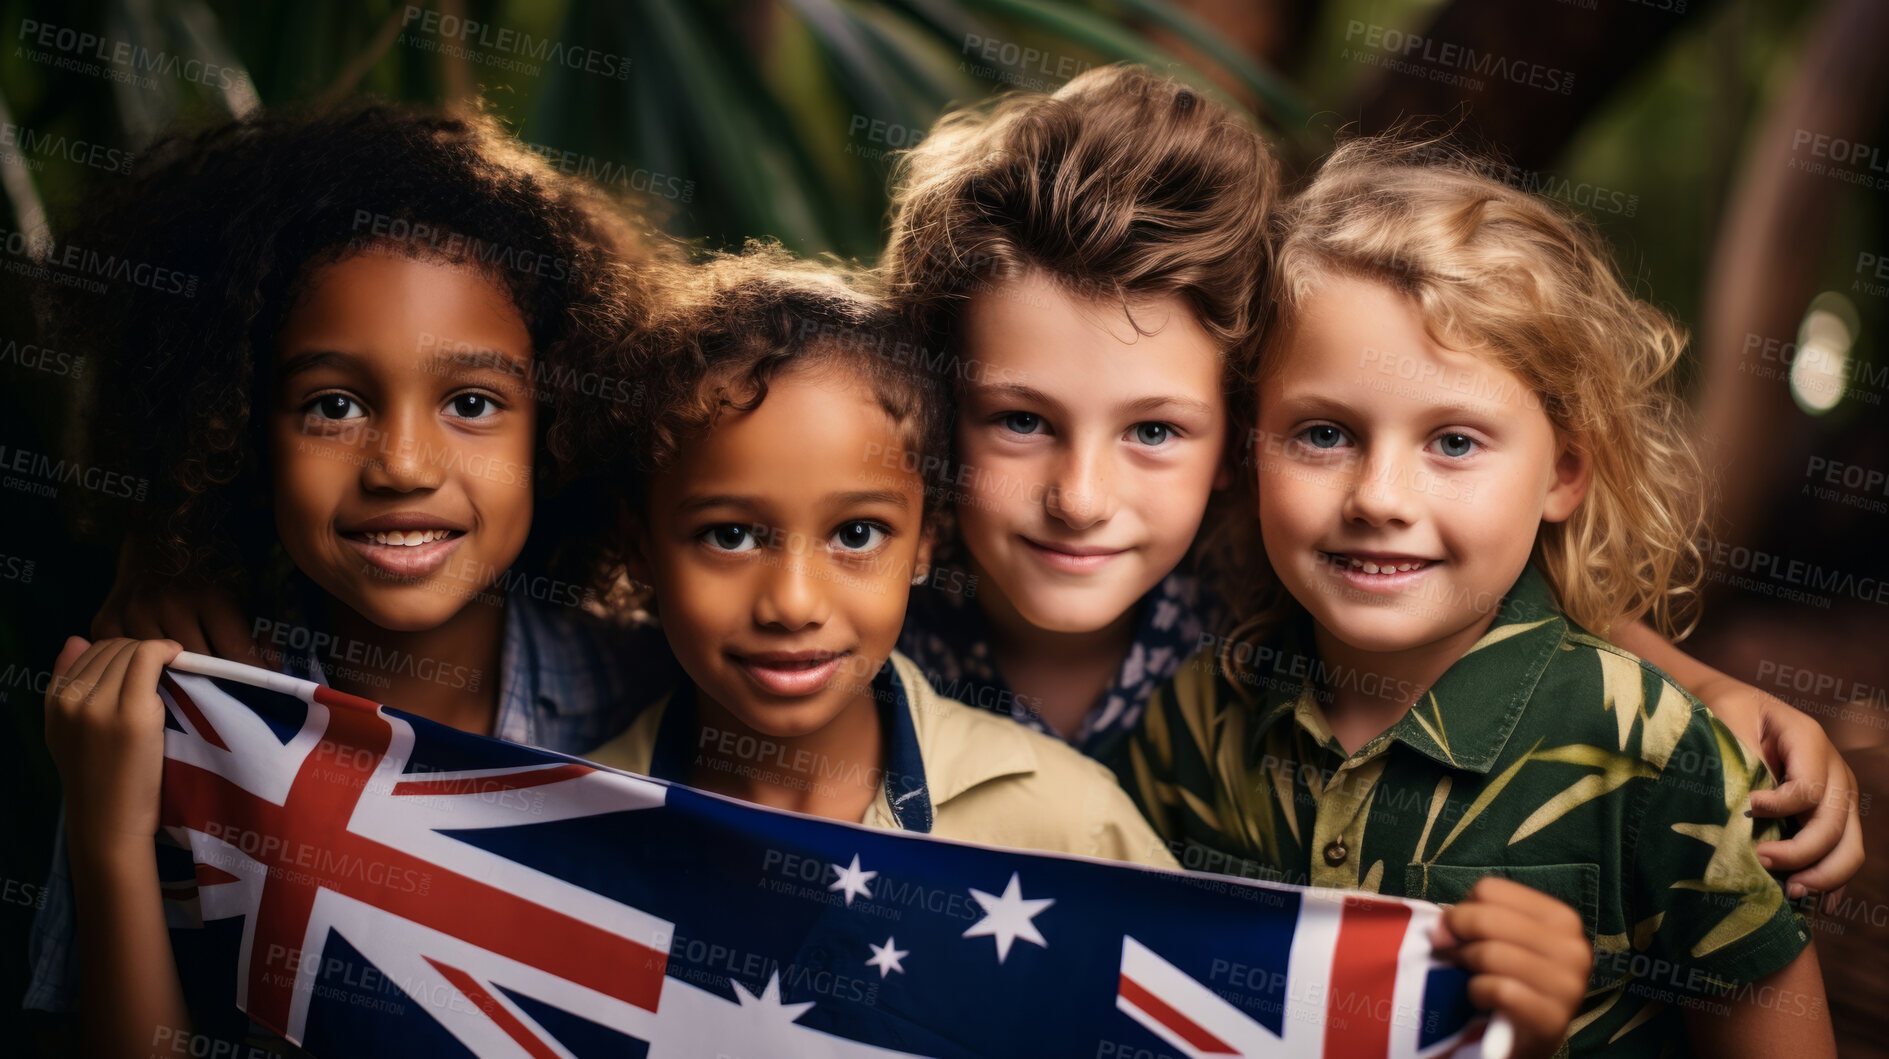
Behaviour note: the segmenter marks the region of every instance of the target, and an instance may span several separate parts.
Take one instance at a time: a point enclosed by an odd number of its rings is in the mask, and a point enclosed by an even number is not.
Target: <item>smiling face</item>
[[[1184,558],[1196,535],[1212,488],[1224,479],[1222,458],[1226,428],[1221,352],[1178,295],[1137,304],[1131,324],[1118,305],[1080,300],[1046,277],[1033,271],[971,301],[964,324],[964,356],[977,367],[958,412],[957,452],[971,473],[957,512],[965,545],[991,582],[992,605],[1008,607],[1038,628],[1058,632],[1091,632],[1112,625]]]
[[[385,630],[420,631],[440,626],[509,568],[523,547],[531,525],[535,403],[527,382],[533,349],[525,322],[504,289],[475,270],[393,254],[363,253],[325,265],[312,274],[277,338],[269,429],[276,523],[284,547],[299,569],[336,600]]]
[[[769,380],[766,398],[751,412],[726,412],[707,435],[685,445],[675,465],[651,480],[637,546],[655,590],[662,627],[679,662],[703,695],[757,733],[783,739],[816,733],[846,713],[874,710],[869,683],[894,648],[904,617],[911,579],[930,554],[922,528],[923,481],[915,471],[887,470],[918,461],[881,459],[883,453],[903,454],[907,443],[868,385],[835,366],[793,366]]]
[[[1528,561],[1541,522],[1566,519],[1586,494],[1586,457],[1558,437],[1538,395],[1517,375],[1489,358],[1436,346],[1408,300],[1380,283],[1333,276],[1308,298],[1292,331],[1279,337],[1281,356],[1259,386],[1259,516],[1266,552],[1284,587],[1313,615],[1321,634],[1361,651],[1466,650],[1489,624],[1499,603]]]

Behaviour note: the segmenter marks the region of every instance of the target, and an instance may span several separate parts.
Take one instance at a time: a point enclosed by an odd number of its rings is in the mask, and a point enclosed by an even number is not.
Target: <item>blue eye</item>
[[[1434,443],[1442,455],[1453,458],[1461,458],[1470,454],[1478,444],[1475,440],[1461,433],[1449,433],[1439,436]]]
[[[1337,447],[1345,441],[1344,432],[1338,428],[1329,424],[1317,424],[1302,431],[1299,437],[1315,449],[1331,449]]]
[[[833,539],[843,551],[863,552],[872,550],[880,545],[888,535],[886,529],[878,524],[862,520],[856,520],[844,524],[833,534]]]
[[[1133,429],[1135,439],[1142,444],[1152,447],[1161,445],[1170,439],[1174,433],[1174,428],[1165,423],[1155,422],[1144,422],[1136,425]]]
[[[454,414],[459,418],[472,419],[487,418],[498,411],[500,406],[490,395],[474,392],[467,392],[456,395],[451,399],[450,406]]]
[[[304,413],[320,419],[337,421],[361,417],[365,415],[364,410],[356,400],[343,393],[330,392],[316,396],[304,408]],[[349,414],[350,409],[354,410],[353,414]]]
[[[734,553],[750,551],[758,547],[758,542],[751,526],[730,523],[711,526],[700,532],[700,538],[713,550]]]
[[[1019,434],[1034,434],[1042,424],[1042,418],[1036,414],[1024,412],[1011,412],[1005,414],[1001,419],[1003,426],[1007,429]]]

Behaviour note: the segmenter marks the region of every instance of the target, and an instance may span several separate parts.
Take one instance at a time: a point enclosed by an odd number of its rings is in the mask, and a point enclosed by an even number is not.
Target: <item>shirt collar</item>
[[[886,803],[901,829],[929,833],[934,821],[934,808],[912,704],[906,693],[906,675],[888,659],[872,681],[871,692],[879,713],[885,753],[881,787]],[[661,718],[651,751],[650,774],[657,778],[686,783],[697,752],[698,723],[695,685],[685,679],[669,700]]]
[[[1556,606],[1545,578],[1530,564],[1510,589],[1489,629],[1396,724],[1357,752],[1370,757],[1389,741],[1400,742],[1446,766],[1486,774],[1498,760],[1548,664],[1563,641],[1569,623]],[[1306,682],[1319,669],[1307,622],[1302,621],[1278,641],[1275,649],[1247,671],[1259,690],[1245,694],[1259,706],[1248,753],[1261,753],[1265,731],[1283,719],[1296,716],[1301,726],[1326,746],[1336,746]]]
[[[928,787],[925,762],[905,684],[889,658],[874,679],[872,692],[879,709],[886,748],[884,789],[892,812],[903,830],[930,832],[934,821],[933,801]]]
[[[540,605],[515,586],[506,594],[506,612],[498,675],[499,685],[493,724],[493,735],[516,742],[531,744],[541,743],[540,720],[553,720],[569,710],[585,705],[572,699],[584,691],[574,686],[568,672],[563,680],[556,679],[559,671],[544,659],[546,645],[539,642],[540,637],[561,631],[548,628]],[[560,630],[568,635],[575,630]]]
[[[1034,772],[1037,767],[1035,737],[1006,721],[996,727],[1002,738],[991,738],[993,719],[984,712],[935,692],[915,662],[895,651],[889,661],[905,695],[906,721],[927,778],[930,804],[939,809],[968,791],[996,778]]]
[[[970,592],[914,590],[899,648],[930,674],[942,674],[948,684],[966,678],[994,688],[993,702],[1008,705],[995,711],[1009,714],[1018,723],[1076,747],[1088,756],[1103,759],[1136,728],[1151,691],[1177,664],[1194,652],[1203,630],[1211,627],[1216,614],[1198,579],[1177,569],[1168,574],[1136,602],[1137,620],[1130,647],[1103,693],[1092,704],[1075,732],[1065,739],[1027,704],[1017,700],[996,667],[990,643],[989,621],[975,601],[976,574],[970,575]]]

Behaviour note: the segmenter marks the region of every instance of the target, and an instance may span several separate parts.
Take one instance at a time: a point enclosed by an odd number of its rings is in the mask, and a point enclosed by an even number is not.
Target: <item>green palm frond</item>
[[[98,114],[109,114],[135,150],[182,116],[240,113],[257,105],[326,99],[356,90],[398,99],[446,102],[459,90],[475,91],[529,143],[648,195],[658,221],[679,234],[728,247],[755,236],[778,238],[796,251],[872,259],[882,243],[887,181],[897,152],[915,143],[943,110],[1009,88],[1052,89],[1083,68],[1118,61],[1144,62],[1224,99],[1222,82],[1258,101],[1263,119],[1282,129],[1299,130],[1311,108],[1287,82],[1168,0],[645,0],[628,4],[591,0],[530,4],[514,0],[407,3],[394,0],[240,9],[234,0],[93,0],[68,6],[62,20],[150,53],[174,55],[236,73],[234,82],[200,83],[166,76],[134,89],[100,78],[61,74],[17,56],[0,58],[11,100],[32,122],[98,128]],[[1050,70],[987,64],[976,53],[985,41],[1053,57]],[[546,45],[608,55],[608,73],[545,55]],[[1152,30],[1183,44],[1207,69],[1196,69],[1145,35]],[[56,99],[11,86],[50,79],[71,90]],[[50,173],[31,175],[39,187],[56,178]]]

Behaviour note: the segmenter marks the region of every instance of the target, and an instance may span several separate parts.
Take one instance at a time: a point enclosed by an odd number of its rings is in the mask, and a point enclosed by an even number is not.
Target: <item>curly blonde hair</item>
[[[1570,519],[1541,526],[1532,559],[1549,582],[1562,609],[1579,624],[1604,635],[1619,621],[1644,617],[1668,637],[1681,638],[1696,624],[1706,503],[1687,410],[1673,383],[1687,338],[1670,317],[1630,294],[1601,238],[1585,220],[1501,181],[1501,167],[1437,140],[1394,134],[1353,139],[1336,147],[1303,190],[1283,205],[1277,217],[1271,317],[1252,376],[1262,381],[1276,365],[1294,320],[1324,279],[1340,275],[1381,282],[1407,297],[1437,345],[1485,355],[1532,387],[1558,434],[1585,452],[1592,464],[1589,491]],[[1248,578],[1241,639],[1271,625],[1286,601],[1271,578]]]

